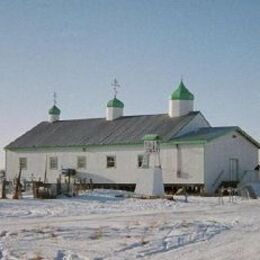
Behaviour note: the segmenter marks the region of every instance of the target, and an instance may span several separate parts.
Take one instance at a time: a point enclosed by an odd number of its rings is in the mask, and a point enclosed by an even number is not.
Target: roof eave
[[[169,142],[169,144],[204,144],[208,142],[205,140],[199,139],[197,140],[177,140]]]
[[[249,135],[239,127],[237,127],[237,132],[238,132],[242,135],[249,141],[255,145],[259,150],[260,148],[260,143],[252,137]]]
[[[208,137],[207,142],[210,142],[216,139],[226,135],[233,131],[235,131],[239,133],[244,137],[250,142],[255,145],[259,150],[260,148],[260,143],[254,139],[254,138],[249,135],[239,127],[238,126],[234,126],[233,128],[231,127],[228,132],[222,133],[220,134],[211,138],[209,138]]]
[[[78,149],[97,147],[116,146],[126,146],[143,145],[143,142],[138,142],[134,143],[123,143],[105,144],[97,144],[79,145],[64,145],[66,146],[58,145],[43,146],[27,147],[6,147],[5,150],[14,151],[21,151],[25,150],[28,151],[46,149],[57,149],[76,148],[80,148]]]

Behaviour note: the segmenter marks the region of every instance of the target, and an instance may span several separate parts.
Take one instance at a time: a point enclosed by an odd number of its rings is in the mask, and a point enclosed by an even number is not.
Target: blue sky
[[[226,0],[211,1],[145,0],[112,0],[52,1],[34,0],[28,1],[2,0],[0,5],[0,146],[2,147],[41,121],[49,119],[47,112],[52,103],[52,94],[55,89],[58,94],[58,104],[62,111],[62,119],[97,117],[103,117],[105,113],[105,104],[114,95],[110,85],[113,78],[117,77],[121,85],[119,97],[125,104],[125,114],[150,114],[168,112],[168,97],[178,84],[182,74],[185,84],[195,96],[195,109],[201,111],[213,126],[238,125],[260,142],[260,1]],[[4,155],[0,152],[0,169],[4,163]]]

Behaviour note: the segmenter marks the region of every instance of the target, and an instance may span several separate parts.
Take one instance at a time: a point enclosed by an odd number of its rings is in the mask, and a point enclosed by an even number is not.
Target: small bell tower
[[[123,102],[118,99],[117,100],[118,89],[120,86],[117,80],[118,79],[114,79],[111,85],[113,85],[112,86],[114,90],[114,98],[107,103],[106,112],[106,120],[108,121],[112,121],[118,118],[123,116],[123,112],[124,106]]]
[[[182,79],[178,87],[172,94],[170,97],[169,102],[169,116],[172,117],[177,117],[185,115],[193,111],[194,103],[194,97],[193,95],[185,86]]]
[[[57,106],[57,95],[55,91],[53,94],[53,105],[49,110],[49,121],[52,123],[60,120],[60,117],[61,111]]]

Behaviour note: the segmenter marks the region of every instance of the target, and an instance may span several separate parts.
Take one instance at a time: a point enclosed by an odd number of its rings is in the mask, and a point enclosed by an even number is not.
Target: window
[[[142,155],[138,155],[137,162],[138,168],[142,168],[143,160],[144,156]]]
[[[80,169],[85,169],[86,167],[86,157],[84,156],[78,156],[77,161],[77,168]]]
[[[26,169],[27,169],[27,158],[19,158],[19,166],[21,170]]]
[[[51,170],[55,170],[58,169],[58,158],[56,157],[50,157],[49,162],[49,167]]]
[[[107,168],[115,168],[116,166],[116,157],[114,156],[107,156]]]

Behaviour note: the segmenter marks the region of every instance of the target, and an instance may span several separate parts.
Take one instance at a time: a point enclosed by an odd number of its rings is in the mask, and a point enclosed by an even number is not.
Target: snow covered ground
[[[218,198],[190,197],[186,204],[181,196],[175,201],[159,199],[155,200],[143,200],[131,198],[114,197],[119,191],[98,190],[92,193],[84,194],[76,198],[67,198],[52,200],[33,200],[30,196],[18,201],[10,200],[0,200],[0,259],[99,259],[192,259],[260,259],[260,200],[243,200],[236,198],[234,202],[229,202],[229,198],[224,198],[224,205],[220,204]]]

